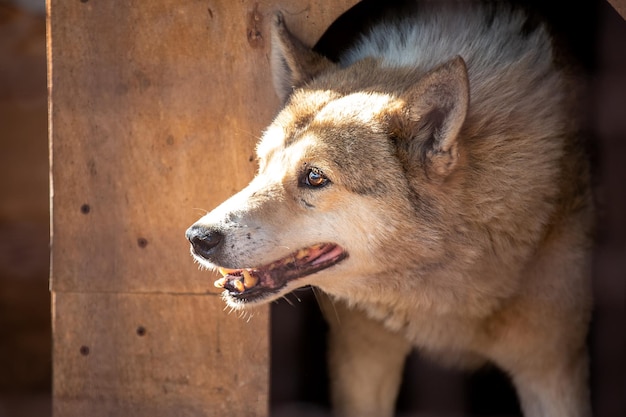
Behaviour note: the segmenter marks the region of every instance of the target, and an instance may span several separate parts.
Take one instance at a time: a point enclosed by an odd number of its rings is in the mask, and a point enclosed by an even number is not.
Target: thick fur
[[[279,13],[273,27],[273,80],[285,105],[258,144],[259,172],[250,185],[196,223],[196,227],[220,231],[224,239],[211,257],[199,260],[206,265],[240,268],[267,264],[295,250],[321,242],[334,242],[346,250],[350,257],[336,265],[293,282],[259,302],[269,302],[300,286],[314,285],[328,295],[321,303],[331,327],[330,355],[333,401],[339,416],[392,416],[405,355],[414,346],[447,362],[471,365],[491,361],[509,374],[517,389],[524,413],[528,417],[590,416],[585,339],[590,314],[589,255],[592,212],[585,159],[578,145],[574,108],[576,85],[563,69],[556,67],[550,38],[543,26],[529,27],[522,12],[499,6],[482,7],[438,2],[423,5],[413,14],[381,23],[368,33],[335,64],[311,51],[288,31]],[[322,188],[302,187],[298,179],[312,166],[324,173],[330,184]],[[246,308],[251,305],[225,297],[234,308]]]

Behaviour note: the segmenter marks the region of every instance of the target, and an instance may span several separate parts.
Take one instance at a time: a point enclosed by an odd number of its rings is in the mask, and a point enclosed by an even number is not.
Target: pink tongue
[[[342,250],[339,246],[335,246],[332,250],[328,252],[323,254],[311,262],[311,265],[316,265],[320,264],[340,255],[342,251]]]

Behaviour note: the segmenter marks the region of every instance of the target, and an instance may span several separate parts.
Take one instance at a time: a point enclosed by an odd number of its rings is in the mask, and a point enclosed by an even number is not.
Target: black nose
[[[215,251],[222,241],[224,236],[221,232],[198,225],[192,225],[186,232],[186,236],[193,248],[194,253],[204,258],[208,259]]]

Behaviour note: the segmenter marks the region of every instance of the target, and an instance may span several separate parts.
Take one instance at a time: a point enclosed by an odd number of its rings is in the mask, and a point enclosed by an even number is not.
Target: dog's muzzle
[[[224,289],[223,295],[231,304],[260,302],[264,299],[279,293],[288,283],[331,267],[339,263],[348,257],[348,253],[336,243],[328,242],[322,242],[304,246],[270,262],[265,262],[260,265],[245,266],[241,267],[236,265],[243,259],[227,260],[222,252],[231,245],[227,243],[227,236],[215,226],[208,226],[198,222],[187,229],[186,236],[190,243],[193,256],[203,265],[216,269],[223,277],[213,282],[216,287]]]
[[[213,255],[214,255],[223,240],[224,236],[221,232],[198,225],[192,225],[186,232],[186,236],[192,246],[194,254],[208,260]]]

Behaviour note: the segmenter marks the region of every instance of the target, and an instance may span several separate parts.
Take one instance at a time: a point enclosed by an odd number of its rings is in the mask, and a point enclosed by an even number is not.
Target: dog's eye
[[[327,177],[317,168],[313,167],[306,170],[302,181],[306,186],[315,188],[319,188],[327,185],[329,181]]]

